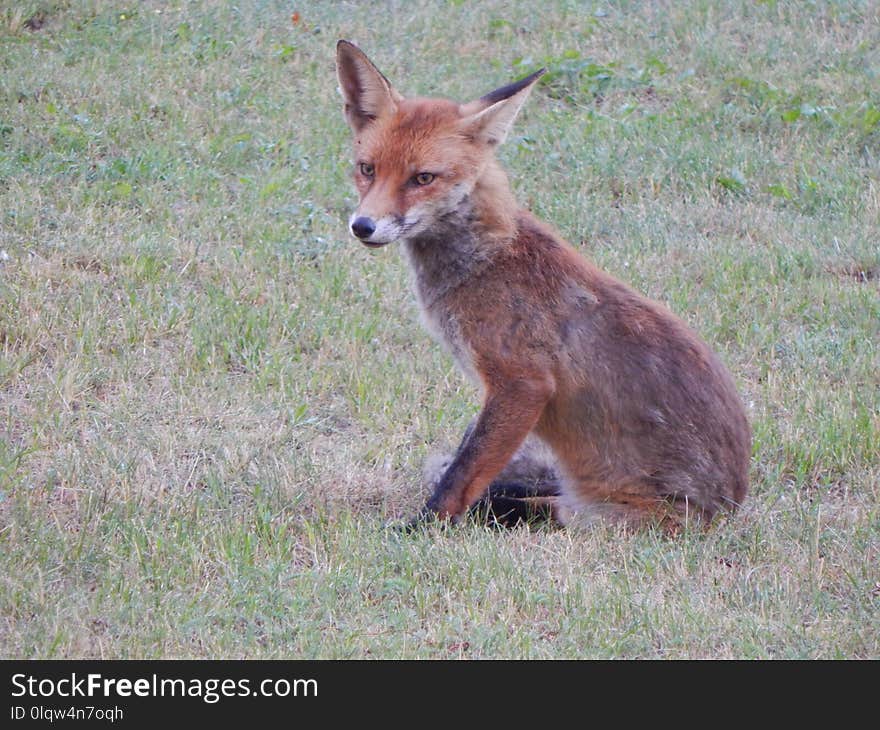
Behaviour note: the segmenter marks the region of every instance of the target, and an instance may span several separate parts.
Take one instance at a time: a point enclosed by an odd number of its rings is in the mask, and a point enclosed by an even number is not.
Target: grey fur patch
[[[436,453],[428,456],[423,466],[422,473],[424,482],[429,489],[433,491],[439,483],[443,475],[451,464],[454,458],[454,453]]]
[[[555,487],[557,492],[562,488],[562,478],[555,459],[550,448],[534,435],[529,435],[496,479],[498,481],[512,481],[523,482],[537,486],[543,485]]]

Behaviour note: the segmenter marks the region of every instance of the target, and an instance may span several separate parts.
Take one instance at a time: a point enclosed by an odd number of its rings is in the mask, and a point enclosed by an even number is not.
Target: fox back
[[[354,178],[360,201],[350,220],[351,231],[366,247],[380,247],[396,241],[402,243],[425,326],[447,347],[464,373],[482,390],[482,408],[457,449],[432,480],[433,492],[419,518],[457,519],[487,493],[498,494],[500,485],[517,481],[515,467],[537,449],[545,454],[537,497],[560,498],[556,516],[599,515],[633,524],[655,522],[675,530],[687,518],[710,520],[720,508],[733,509],[746,497],[751,435],[744,409],[728,371],[705,343],[663,305],[647,299],[591,264],[549,227],[518,207],[494,154],[543,70],[464,105],[443,99],[404,99],[358,48],[342,40],[337,47],[337,68],[347,119],[354,134]]]

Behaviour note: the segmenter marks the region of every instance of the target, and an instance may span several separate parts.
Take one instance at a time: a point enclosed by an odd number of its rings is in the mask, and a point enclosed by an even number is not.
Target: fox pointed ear
[[[345,40],[339,40],[337,44],[337,74],[341,92],[345,102],[344,111],[347,121],[355,132],[359,132],[378,118],[394,111],[403,97],[394,90],[386,78],[357,46]]]
[[[545,68],[540,70],[520,80],[491,92],[480,98],[461,107],[462,118],[461,125],[463,133],[476,140],[480,140],[491,146],[499,145],[505,141],[516,117],[538,79],[547,72]]]

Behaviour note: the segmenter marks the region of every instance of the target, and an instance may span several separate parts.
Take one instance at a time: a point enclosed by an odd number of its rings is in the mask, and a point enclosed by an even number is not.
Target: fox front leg
[[[453,460],[439,481],[416,521],[435,519],[457,521],[466,510],[483,495],[491,482],[505,467],[537,422],[552,392],[552,386],[544,379],[520,379],[513,380],[488,393],[482,410],[475,424],[470,428]]]

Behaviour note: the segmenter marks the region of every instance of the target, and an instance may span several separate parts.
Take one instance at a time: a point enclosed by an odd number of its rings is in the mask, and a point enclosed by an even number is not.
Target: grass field
[[[880,3],[852,1],[543,2],[470,1],[413,3],[0,1],[0,655],[6,658],[412,658],[563,657],[880,658]],[[358,42],[403,93],[473,98],[545,64],[552,72],[532,96],[502,154],[521,202],[554,225],[597,264],[674,309],[722,354],[744,395],[755,433],[750,499],[738,515],[705,535],[528,529],[500,532],[474,525],[402,536],[385,525],[412,514],[426,497],[419,472],[427,454],[452,445],[478,407],[477,396],[419,325],[403,261],[395,246],[369,253],[345,231],[353,201],[348,140],[332,63],[339,37]]]

